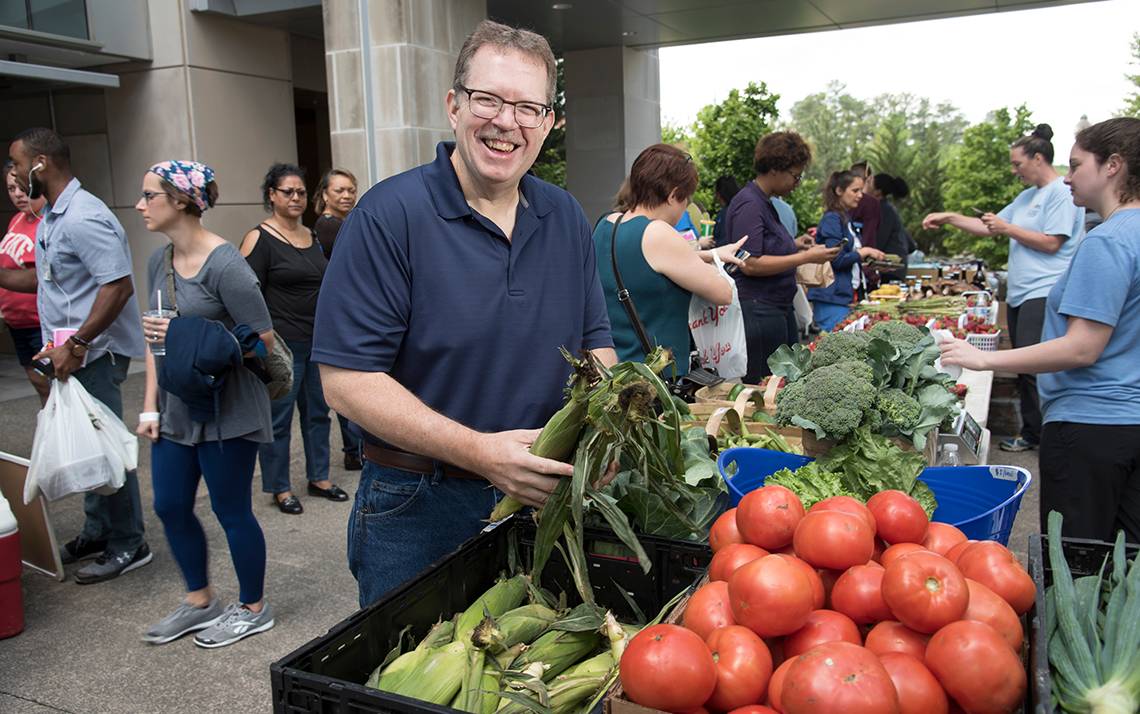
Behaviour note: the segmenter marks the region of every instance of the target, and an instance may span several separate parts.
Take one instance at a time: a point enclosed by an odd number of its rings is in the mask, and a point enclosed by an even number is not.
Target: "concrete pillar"
[[[454,64],[464,39],[486,15],[486,0],[323,0],[325,45],[330,108],[331,143],[334,166],[352,170],[365,188],[383,179],[433,159],[437,142],[453,136],[445,111],[445,97],[451,86]]]
[[[637,50],[621,47],[606,47],[596,49],[566,52],[564,56],[567,126],[566,144],[567,188],[581,203],[591,221],[609,208],[634,159],[646,147],[661,140],[659,57],[656,50]]]

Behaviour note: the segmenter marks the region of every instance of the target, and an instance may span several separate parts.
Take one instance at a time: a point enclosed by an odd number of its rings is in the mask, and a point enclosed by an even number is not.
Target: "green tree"
[[[536,176],[548,182],[566,188],[565,105],[565,83],[562,57],[555,61],[557,70],[555,98],[553,103],[555,124],[545,141],[543,148],[532,167]]]
[[[1127,98],[1125,108],[1121,111],[1124,116],[1140,118],[1140,91],[1133,91],[1131,95]],[[1132,40],[1132,54],[1133,60],[1131,64],[1140,65],[1140,33],[1134,33]],[[1140,89],[1140,74],[1126,74],[1127,79],[1136,87]]]
[[[802,135],[812,145],[813,159],[804,177],[823,183],[833,171],[846,169],[856,161],[866,159],[865,152],[873,137],[879,120],[871,104],[847,94],[844,84],[832,81],[825,91],[810,95],[792,106],[788,127]]]
[[[671,124],[663,124],[661,131],[661,139],[662,143],[687,147],[691,145],[692,138],[689,132],[688,128]]]
[[[965,130],[960,148],[954,152],[948,165],[944,193],[945,209],[971,216],[973,207],[986,211],[996,211],[1009,203],[1025,188],[1009,170],[1009,147],[1017,139],[1032,130],[1031,113],[1023,104],[1012,111],[1004,108],[992,112],[984,122],[972,126]],[[950,254],[971,254],[983,259],[992,267],[1003,267],[1008,259],[1008,239],[1001,237],[979,237],[951,228],[946,228],[940,252]]]
[[[714,212],[717,207],[714,188],[717,178],[722,175],[732,176],[741,184],[754,178],[753,161],[756,142],[764,134],[770,131],[778,115],[776,104],[779,96],[771,93],[764,83],[757,84],[750,82],[743,91],[733,89],[723,102],[706,106],[699,111],[692,129],[690,145],[700,173],[700,183],[695,198],[705,209]]]

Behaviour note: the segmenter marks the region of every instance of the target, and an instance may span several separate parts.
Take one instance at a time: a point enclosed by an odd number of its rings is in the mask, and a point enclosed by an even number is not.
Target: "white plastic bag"
[[[733,295],[731,304],[722,306],[715,305],[694,294],[691,299],[689,310],[689,325],[703,367],[715,369],[721,377],[728,379],[745,376],[747,369],[747,351],[743,316],[735,281],[729,276],[720,260],[716,258],[715,263],[722,277],[730,283]]]
[[[50,501],[70,494],[91,491],[106,494],[113,493],[125,483],[125,471],[137,468],[138,443],[136,438],[108,407],[92,397],[77,379],[53,381],[49,398],[37,417],[37,424],[24,495],[24,503],[31,503],[39,490]]]

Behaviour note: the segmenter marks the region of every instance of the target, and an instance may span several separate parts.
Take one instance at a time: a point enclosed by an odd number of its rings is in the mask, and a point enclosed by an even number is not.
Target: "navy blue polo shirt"
[[[513,236],[509,241],[495,224],[467,205],[450,159],[454,142],[441,142],[435,161],[387,179],[368,191],[342,225],[318,300],[312,358],[317,363],[364,372],[386,372],[436,411],[471,428],[486,432],[541,427],[561,405],[570,367],[559,352],[613,347],[606,308],[597,272],[590,227],[578,202],[567,192],[530,175],[523,176]]]
[[[794,254],[798,250],[793,238],[781,222],[772,201],[754,181],[749,181],[729,203],[726,213],[726,242],[732,243],[747,235],[743,248],[754,256],[782,256]],[[793,268],[771,276],[755,277],[747,276],[739,271],[735,275],[739,297],[743,301],[754,301],[785,308],[791,307],[796,292],[795,271]]]

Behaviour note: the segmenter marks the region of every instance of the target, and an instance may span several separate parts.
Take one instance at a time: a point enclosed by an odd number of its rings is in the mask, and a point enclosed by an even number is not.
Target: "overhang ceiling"
[[[495,20],[535,30],[549,39],[556,53],[620,45],[637,48],[645,48],[841,29],[865,26],[1064,5],[1097,0],[562,0],[487,0],[488,16]]]

